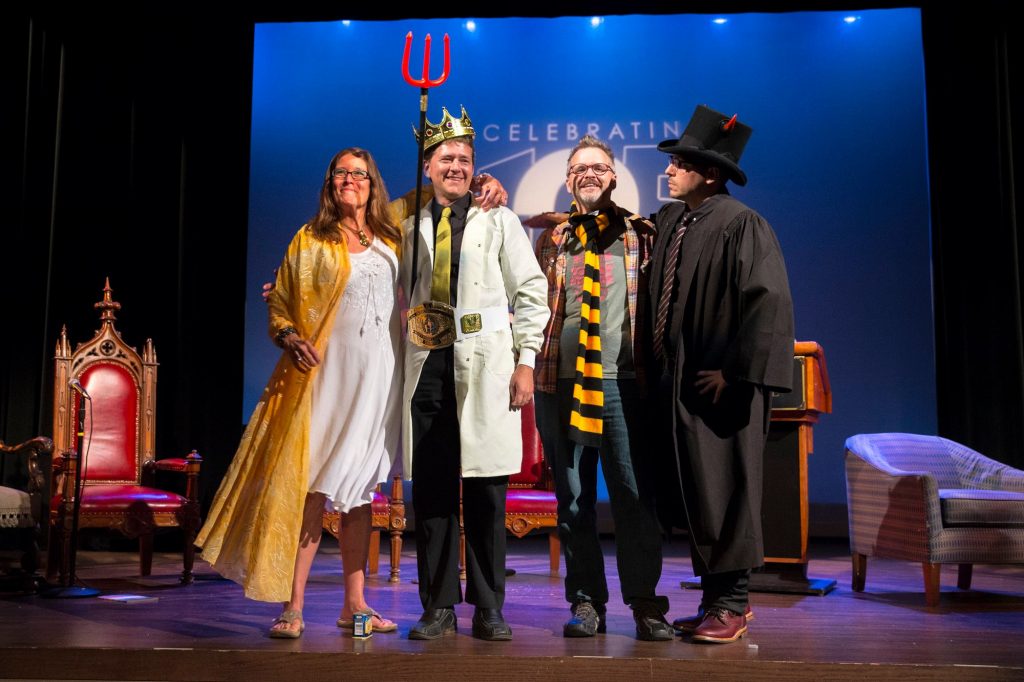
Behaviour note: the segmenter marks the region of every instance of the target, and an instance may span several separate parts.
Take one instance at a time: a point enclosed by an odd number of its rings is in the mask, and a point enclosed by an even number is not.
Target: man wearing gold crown
[[[647,276],[655,234],[653,223],[615,205],[610,196],[617,185],[613,153],[607,144],[587,135],[569,152],[565,185],[574,198],[574,210],[567,220],[541,234],[536,255],[548,278],[548,304],[553,313],[547,327],[536,374],[537,422],[556,482],[559,531],[566,562],[565,593],[573,617],[562,628],[565,637],[589,637],[605,631],[605,612],[609,595],[596,523],[597,465],[599,460],[607,483],[612,514],[616,528],[616,555],[623,600],[632,607],[638,639],[653,641],[673,640],[675,634],[665,619],[667,598],[655,594],[662,567],[661,536],[655,514],[648,469],[643,470],[643,454],[651,449],[646,440],[645,327]]]
[[[545,298],[546,284],[521,223],[512,211],[503,207],[481,210],[470,192],[475,159],[473,126],[464,108],[457,120],[444,108],[441,124],[428,123],[424,135],[424,170],[433,185],[434,199],[421,210],[418,234],[413,234],[413,219],[407,219],[403,246],[404,272],[412,271],[412,239],[419,239],[417,277],[410,296],[409,333],[406,346],[403,430],[403,470],[412,476],[417,548],[419,591],[424,613],[408,634],[411,639],[435,639],[456,631],[455,603],[463,601],[459,575],[459,527],[460,479],[466,544],[466,601],[474,605],[472,635],[485,640],[508,640],[513,635],[502,614],[505,574],[505,504],[508,476],[520,470],[522,453],[521,419],[518,410],[533,398],[533,366],[549,313]]]
[[[770,416],[770,392],[791,391],[794,326],[792,304],[784,261],[776,235],[763,217],[731,196],[725,185],[728,180],[744,186],[747,179],[737,162],[753,130],[736,119],[699,105],[680,139],[664,140],[657,148],[671,157],[666,171],[670,196],[681,201],[664,205],[657,215],[658,234],[650,280],[652,346],[660,377],[655,380],[659,424],[665,426],[663,448],[670,458],[669,486],[659,493],[659,511],[669,511],[668,523],[688,529],[694,570],[701,579],[702,599],[698,615],[672,623],[696,642],[720,643],[736,641],[746,633],[750,614],[748,592],[751,569],[764,563],[761,518],[763,456]]]

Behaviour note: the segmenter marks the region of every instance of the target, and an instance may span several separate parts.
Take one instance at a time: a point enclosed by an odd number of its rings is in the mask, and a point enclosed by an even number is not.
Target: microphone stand
[[[43,596],[53,598],[83,598],[96,596],[101,592],[94,588],[74,585],[77,581],[76,572],[77,545],[81,499],[84,486],[82,479],[82,468],[78,461],[80,454],[84,452],[85,413],[86,405],[86,394],[76,386],[72,386],[79,394],[76,445],[77,452],[66,453],[65,457],[70,458],[74,471],[74,495],[72,513],[72,522],[69,547],[69,570],[67,586],[58,586],[46,591]]]

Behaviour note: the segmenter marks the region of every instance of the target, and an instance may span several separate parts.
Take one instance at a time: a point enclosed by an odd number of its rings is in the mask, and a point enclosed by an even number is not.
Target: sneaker
[[[606,629],[606,623],[605,614],[599,613],[591,602],[587,601],[575,602],[571,607],[572,618],[563,625],[563,637],[591,637],[598,633],[604,633]]]

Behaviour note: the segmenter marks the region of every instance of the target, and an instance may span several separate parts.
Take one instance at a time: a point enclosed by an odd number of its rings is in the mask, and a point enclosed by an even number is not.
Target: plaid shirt
[[[544,231],[538,239],[535,250],[540,265],[548,280],[548,306],[552,313],[546,328],[542,347],[537,357],[535,373],[535,389],[547,393],[555,393],[558,371],[560,342],[565,314],[565,272],[566,260],[565,243],[571,229],[567,221]],[[627,282],[627,295],[636,379],[643,388],[645,380],[644,348],[648,332],[644,323],[647,310],[649,265],[656,234],[655,227],[650,221],[614,205],[615,219],[625,224],[625,266]]]

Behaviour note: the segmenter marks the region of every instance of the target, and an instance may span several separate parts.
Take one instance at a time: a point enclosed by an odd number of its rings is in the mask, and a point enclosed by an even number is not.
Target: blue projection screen
[[[924,74],[919,10],[865,10],[854,16],[833,12],[765,14],[418,20],[260,24],[255,32],[243,421],[248,419],[279,354],[267,335],[259,284],[270,279],[292,235],[314,213],[325,166],[336,150],[355,144],[374,153],[393,197],[415,186],[416,149],[410,126],[418,119],[418,91],[403,82],[401,64],[405,34],[414,32],[412,73],[421,73],[423,37],[433,35],[433,73],[441,72],[441,35],[451,34],[452,70],[448,82],[430,91],[428,119],[439,121],[442,104],[454,112],[464,104],[477,130],[477,168],[498,176],[510,193],[510,207],[523,217],[566,207],[565,160],[575,141],[588,132],[610,143],[617,157],[616,203],[649,215],[668,199],[664,171],[667,157],[656,150],[657,142],[680,135],[697,103],[738,116],[755,130],[741,161],[750,184],[730,190],[772,222],[784,249],[795,303],[797,339],[821,342],[826,353],[834,398],[834,414],[823,416],[815,431],[815,453],[810,460],[811,502],[844,502],[843,442],[850,434],[877,431],[936,432]]]

